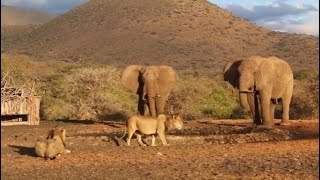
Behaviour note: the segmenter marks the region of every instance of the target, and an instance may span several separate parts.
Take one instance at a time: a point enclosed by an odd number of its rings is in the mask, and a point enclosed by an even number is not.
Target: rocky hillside
[[[221,70],[226,61],[253,55],[274,55],[286,60],[295,68],[318,68],[319,62],[319,39],[313,36],[301,35],[294,35],[272,31],[258,26],[238,17],[227,11],[205,0],[92,0],[82,5],[77,7],[45,24],[17,36],[2,36],[2,51],[26,54],[41,59],[52,58],[63,59],[76,62],[91,61],[123,66],[129,64],[169,64],[180,70],[200,69]]]

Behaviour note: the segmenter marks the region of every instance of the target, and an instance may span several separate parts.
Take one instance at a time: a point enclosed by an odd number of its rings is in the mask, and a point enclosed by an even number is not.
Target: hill
[[[3,37],[6,41],[2,42],[2,51],[25,54],[42,59],[50,58],[63,59],[76,62],[87,61],[99,62],[121,66],[129,64],[169,64],[180,70],[191,70],[200,69],[221,70],[226,61],[254,55],[275,55],[289,62],[293,68],[318,68],[319,62],[319,39],[313,36],[290,34],[272,31],[258,26],[250,22],[240,18],[225,10],[205,0],[121,0],[92,0],[67,12],[57,17],[51,21],[19,36]]]
[[[41,24],[47,22],[56,16],[38,10],[32,9],[25,9],[12,6],[1,6],[1,26],[14,25],[22,25],[37,24]]]

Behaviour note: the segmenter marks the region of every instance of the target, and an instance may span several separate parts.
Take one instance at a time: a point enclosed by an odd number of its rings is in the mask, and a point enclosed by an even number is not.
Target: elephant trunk
[[[156,117],[157,116],[155,103],[156,103],[155,97],[151,95],[148,95],[149,105],[149,110],[152,117]]]
[[[152,117],[156,117],[157,116],[156,107],[156,96],[157,94],[156,89],[154,83],[156,83],[152,80],[147,80],[145,81],[146,85],[146,89],[148,97],[148,104],[150,113]]]
[[[250,107],[248,101],[248,93],[239,93],[240,95],[240,103],[242,107],[243,108],[247,110],[250,110]]]
[[[162,97],[156,97],[156,106],[158,116],[159,114],[163,114],[164,112],[164,108],[166,101],[166,97],[164,96],[160,96]]]
[[[247,110],[250,110],[250,107],[248,101],[248,93],[252,90],[248,90],[250,89],[245,85],[243,84],[245,83],[240,83],[239,91],[240,99],[240,103],[242,107],[243,108]]]

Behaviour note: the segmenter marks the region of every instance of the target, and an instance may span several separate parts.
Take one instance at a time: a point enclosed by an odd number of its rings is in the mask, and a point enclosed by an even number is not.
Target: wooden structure
[[[40,119],[40,105],[41,97],[34,94],[33,88],[29,89],[24,85],[19,88],[17,88],[15,84],[11,78],[6,75],[1,81],[1,126],[8,125],[39,125]]]

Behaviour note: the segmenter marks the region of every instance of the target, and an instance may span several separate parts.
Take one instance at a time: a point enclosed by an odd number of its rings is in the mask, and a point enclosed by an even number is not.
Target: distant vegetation
[[[58,119],[101,120],[123,120],[129,115],[136,114],[136,95],[127,92],[119,83],[120,75],[122,70],[108,65],[94,64],[87,64],[77,65],[61,61],[35,61],[26,56],[15,56],[3,54],[1,58],[1,77],[8,72],[14,78],[16,83],[23,84],[27,81],[35,83],[37,92],[41,94],[45,92],[42,99],[41,114],[42,118],[50,120]],[[179,80],[170,96],[167,108],[167,112],[180,112],[186,120],[202,118],[224,119],[229,118],[233,119],[250,117],[248,113],[243,111],[239,104],[238,93],[231,88],[232,87],[218,78],[207,77],[196,72],[190,75],[179,73]],[[318,118],[319,104],[319,91],[318,72],[311,74],[307,80],[295,80],[294,94],[292,101],[290,114],[292,119]]]

